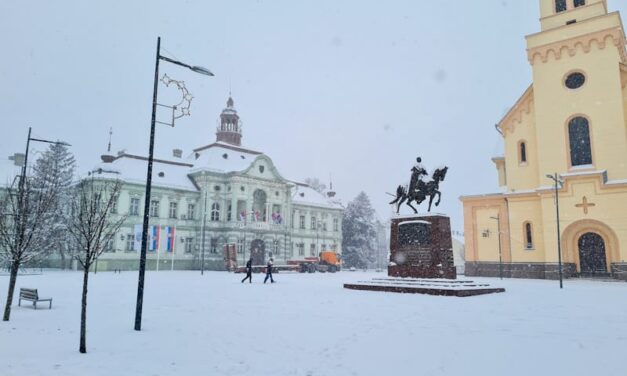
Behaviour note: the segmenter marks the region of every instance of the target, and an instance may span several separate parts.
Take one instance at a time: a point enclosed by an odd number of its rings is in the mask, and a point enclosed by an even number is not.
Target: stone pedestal
[[[505,292],[505,288],[493,287],[486,283],[469,280],[457,280],[456,271],[453,260],[452,242],[449,217],[442,215],[415,215],[394,218],[391,220],[390,261],[388,268],[388,278],[375,278],[369,281],[359,281],[344,284],[345,289],[386,292],[423,294],[464,297],[495,293]]]
[[[429,278],[456,279],[456,271],[453,260],[453,252],[449,217],[442,215],[417,215],[395,218],[391,219],[390,252],[390,263],[388,269],[388,277],[404,277],[424,279]]]

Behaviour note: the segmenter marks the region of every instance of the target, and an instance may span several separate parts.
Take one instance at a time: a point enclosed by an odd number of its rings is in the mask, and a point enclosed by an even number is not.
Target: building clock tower
[[[230,95],[227,101],[227,107],[222,112],[220,116],[220,123],[216,132],[216,142],[223,142],[237,146],[241,146],[241,140],[242,136],[241,123],[237,112],[234,107],[234,101]]]

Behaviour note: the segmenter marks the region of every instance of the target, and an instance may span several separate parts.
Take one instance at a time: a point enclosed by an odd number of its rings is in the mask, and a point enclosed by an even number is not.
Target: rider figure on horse
[[[411,170],[412,173],[410,181],[410,189],[418,190],[419,188],[420,182],[422,182],[422,176],[429,176],[426,170],[422,164],[422,160],[421,157],[416,157],[416,165],[415,163]]]

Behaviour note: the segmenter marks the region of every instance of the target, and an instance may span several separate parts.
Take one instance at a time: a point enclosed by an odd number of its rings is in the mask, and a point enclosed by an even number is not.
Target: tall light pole
[[[32,141],[44,143],[55,144],[67,146],[71,146],[70,144],[65,142],[59,141],[54,141],[42,139],[35,138],[31,137],[32,127],[29,127],[25,153],[20,179],[18,187],[18,207],[19,221],[18,230],[16,234],[19,240],[19,245],[23,240],[25,230],[24,207],[24,186],[26,178],[28,157],[29,151],[30,142]]]
[[[59,141],[52,141],[43,139],[39,139],[31,137],[32,129],[30,126],[29,128],[23,164],[18,185],[17,210],[17,214],[14,219],[16,221],[15,238],[15,245],[20,248],[23,246],[27,236],[26,232],[27,230],[26,206],[25,187],[29,149],[31,141],[69,146],[72,146],[67,143]],[[9,283],[9,289],[7,297],[7,302],[3,317],[3,321],[9,321],[10,316],[11,302],[13,298],[14,288],[15,288],[14,277],[17,273],[21,262],[21,258],[11,261],[11,268],[10,272],[12,276],[13,283]]]
[[[205,246],[205,239],[206,223],[206,219],[207,197],[207,190],[205,190],[203,209],[202,233],[201,236],[201,275],[204,275],[204,266]]]
[[[546,177],[554,181],[554,190],[556,210],[556,219],[557,235],[558,257],[558,267],[560,288],[563,288],[562,262],[561,259],[561,239],[560,228],[559,207],[558,186],[563,183],[563,182],[557,173],[554,173],[554,175],[547,174]]]
[[[160,37],[158,37],[157,44],[153,92],[152,112],[151,121],[147,175],[145,194],[145,199],[142,234],[139,270],[138,291],[137,295],[135,321],[134,329],[140,332],[141,328],[144,282],[146,258],[146,253],[148,234],[150,201],[151,199],[151,189],[153,156],[155,131],[156,115],[159,74],[159,64],[160,60],[164,60],[173,64],[185,67],[195,72],[210,76],[214,75],[207,69],[202,67],[189,65],[160,55]]]
[[[499,274],[501,281],[503,278],[503,274],[502,253],[501,240],[500,219],[500,214],[496,214],[498,215],[495,217],[491,217],[489,218],[494,219],[497,221],[498,244],[499,256]]]

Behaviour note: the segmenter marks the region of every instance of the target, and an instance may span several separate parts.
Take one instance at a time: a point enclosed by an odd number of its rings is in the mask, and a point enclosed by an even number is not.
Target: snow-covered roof
[[[127,154],[122,154],[110,163],[99,163],[91,172],[94,176],[113,179],[120,179],[129,183],[145,184],[146,180],[147,166],[147,162],[146,158]],[[166,161],[156,159],[153,163],[152,176],[152,186],[192,191],[199,191],[188,176],[191,165],[179,162]]]
[[[322,194],[308,186],[300,184],[296,184],[292,197],[293,203],[298,204],[328,208],[341,209],[342,207],[339,203],[330,200]]]
[[[221,142],[217,142],[202,148],[195,149],[193,153],[187,158],[187,162],[194,164],[191,172],[204,170],[209,171],[213,171],[222,173],[237,172],[247,169],[261,153],[255,151],[237,147]]]

